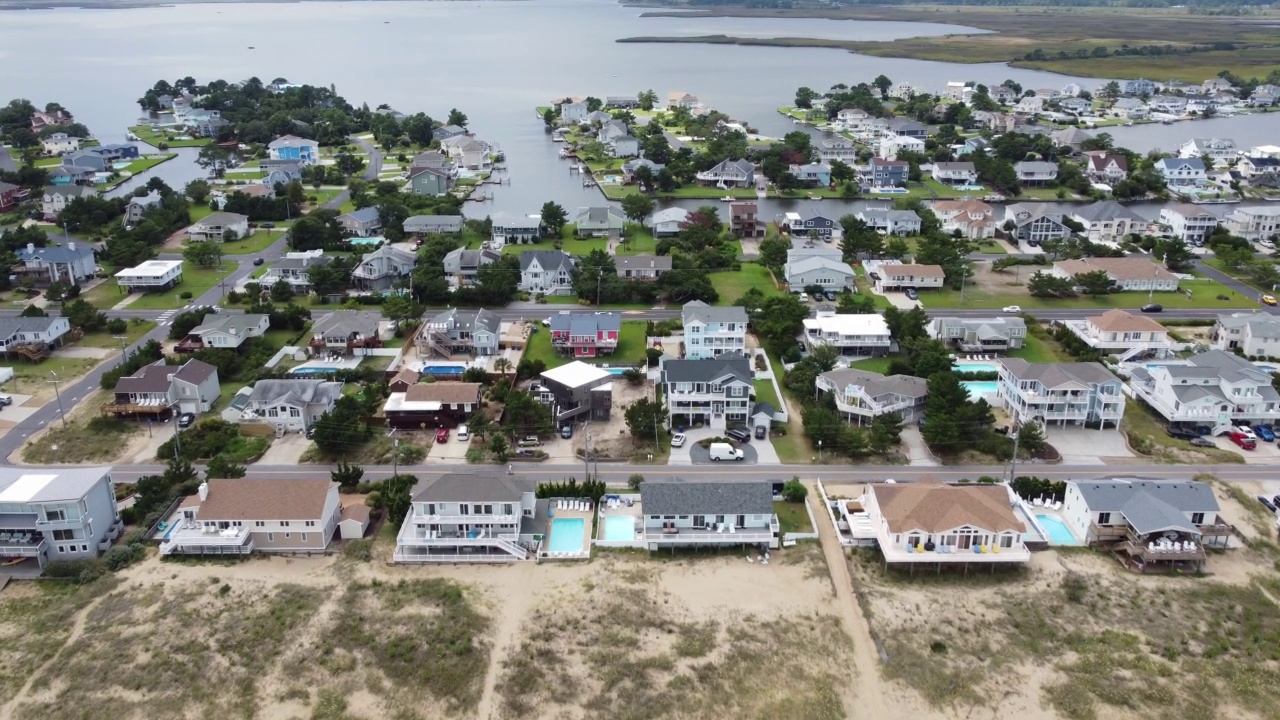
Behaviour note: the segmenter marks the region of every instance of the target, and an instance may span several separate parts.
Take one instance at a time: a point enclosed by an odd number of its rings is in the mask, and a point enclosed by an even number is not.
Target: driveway
[[[692,450],[699,440],[714,437],[721,433],[704,428],[692,428],[685,431],[686,441],[682,447],[677,448],[673,447],[668,461],[668,465],[693,465]],[[710,461],[703,450],[703,461]]]
[[[1243,450],[1233,442],[1225,434],[1211,438],[1219,448],[1236,453],[1242,456],[1246,464],[1267,465],[1280,464],[1280,449],[1275,442],[1264,442],[1260,440],[1256,443],[1257,447],[1254,451]]]
[[[1047,441],[1062,455],[1064,464],[1083,465],[1104,465],[1106,458],[1130,458],[1135,457],[1134,453],[1129,449],[1122,434],[1114,429],[1098,430],[1079,427],[1048,427],[1046,431]]]
[[[466,464],[466,454],[470,445],[470,441],[458,441],[456,437],[456,430],[452,430],[448,441],[444,443],[438,443],[432,442],[428,450],[429,461],[434,464]]]
[[[927,446],[918,428],[914,425],[907,425],[901,430],[900,437],[909,460],[909,464],[913,466],[938,466],[942,464],[936,459]]]
[[[260,459],[256,463],[264,465],[297,466],[302,455],[313,443],[301,433],[288,433],[282,437],[273,439],[270,446]]]
[[[889,301],[894,307],[905,310],[909,310],[921,306],[920,301],[909,299],[904,293],[896,291],[879,293]]]
[[[711,461],[709,449],[696,444],[690,445],[689,454],[693,465],[717,464],[756,464],[759,460],[759,455],[755,447],[750,443],[743,443],[735,446],[743,451],[743,459],[739,461]]]

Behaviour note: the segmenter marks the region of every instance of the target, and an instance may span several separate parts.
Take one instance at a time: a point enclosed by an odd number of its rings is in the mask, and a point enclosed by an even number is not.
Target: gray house
[[[142,196],[131,197],[126,207],[122,223],[127,228],[132,227],[140,223],[148,210],[161,204],[162,200],[160,193],[154,191]]]
[[[769,482],[728,480],[694,482],[672,477],[645,481],[640,490],[644,541],[650,551],[679,547],[708,547],[742,545],[780,547],[780,525],[774,512],[772,487]]]
[[[0,516],[0,557],[6,561],[5,574],[9,576],[38,577],[49,560],[96,558],[111,547],[111,542],[123,531],[123,523],[118,513],[109,467],[55,468],[0,468],[0,501],[5,507]]]
[[[302,180],[302,167],[300,163],[285,161],[265,161],[271,163],[268,167],[264,162],[262,169],[267,173],[261,181],[262,184],[270,188],[274,188],[278,185],[288,185],[293,182]]]
[[[750,161],[743,159],[736,160],[725,160],[708,170],[696,174],[696,180],[703,185],[719,186],[728,188],[733,187],[745,188],[753,186],[755,181],[755,167]]]
[[[748,422],[752,407],[753,377],[750,362],[740,353],[725,353],[711,359],[689,360],[664,360],[660,370],[660,380],[667,403],[668,427],[703,426],[718,429],[743,426]]]
[[[880,415],[895,414],[902,422],[911,422],[923,413],[925,399],[927,395],[927,380],[905,375],[886,376],[875,372],[853,369],[839,369],[822,373],[816,380],[815,385],[817,392],[830,392],[842,417],[848,422],[861,425]]]
[[[416,262],[416,255],[411,251],[388,245],[383,245],[373,252],[364,255],[360,263],[352,271],[351,277],[354,284],[363,290],[384,290],[390,288],[394,282],[411,275]]]
[[[75,166],[87,168],[97,172],[106,172],[110,166],[110,161],[106,159],[103,155],[85,150],[80,150],[68,153],[62,156],[62,164],[68,166]]]
[[[366,207],[340,216],[336,219],[349,235],[360,237],[371,237],[381,230],[381,223],[378,209],[374,207]]]
[[[480,267],[496,261],[501,257],[500,253],[490,250],[472,250],[464,248],[457,248],[446,255],[443,260],[443,265],[446,276],[453,287],[461,287],[475,284]]]
[[[403,224],[403,229],[406,234],[422,235],[429,234],[452,234],[461,232],[464,224],[464,218],[459,215],[420,215],[407,218]]]
[[[323,316],[314,322],[311,329],[312,335],[310,346],[313,351],[327,350],[332,353],[351,355],[365,354],[368,349],[381,347],[380,327],[382,322],[382,315],[378,312],[339,310]]]
[[[341,394],[343,383],[323,381],[316,379],[291,379],[265,380],[257,381],[248,393],[242,391],[236,395],[247,395],[243,401],[236,400],[222,413],[223,419],[229,422],[267,424],[279,430],[287,432],[303,432],[324,414],[332,409]]]
[[[72,241],[63,246],[36,247],[32,244],[15,252],[19,265],[10,269],[10,274],[32,278],[38,286],[54,281],[76,284],[94,277],[96,263],[92,247]]]
[[[579,207],[574,220],[576,237],[620,237],[624,228],[625,220],[623,216],[616,213],[608,205],[599,207]]]
[[[568,295],[572,293],[572,278],[577,259],[561,250],[532,250],[522,252],[520,256],[521,279],[518,288],[525,292],[548,295]]]
[[[544,230],[540,216],[522,216],[514,215],[504,212],[499,212],[491,216],[492,228],[492,240],[495,248],[500,248],[506,244],[530,244],[535,243],[544,235]]]
[[[672,269],[672,258],[668,256],[638,255],[621,256],[615,256],[615,263],[617,274],[621,278],[633,280],[653,280]]]
[[[491,356],[498,354],[501,322],[498,315],[486,309],[466,310],[454,308],[424,320],[414,340],[421,354],[448,358],[457,355]]]
[[[612,406],[612,381],[616,377],[604,369],[579,361],[573,362],[541,373],[540,380],[542,390],[539,394],[542,401],[553,406],[553,419],[559,425],[570,423],[576,419],[608,421]]]
[[[1014,316],[1001,316],[984,318],[936,317],[931,320],[928,331],[932,337],[965,352],[984,352],[1001,351],[1022,348],[1026,334],[1026,323],[1022,318]]]
[[[427,196],[441,196],[446,194],[452,189],[454,182],[453,175],[446,168],[428,167],[414,167],[410,169],[409,180],[409,186],[412,193],[416,195]]]
[[[844,262],[840,251],[822,247],[823,252],[815,252],[816,249],[789,250],[785,270],[785,278],[790,288],[796,292],[812,285],[819,285],[826,289],[841,291],[854,286],[854,272],[848,263]]]

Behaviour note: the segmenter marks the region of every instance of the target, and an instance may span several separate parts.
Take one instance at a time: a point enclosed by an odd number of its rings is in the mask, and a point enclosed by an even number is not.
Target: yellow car
[[[1269,295],[1263,295],[1261,298],[1261,302],[1267,305],[1273,306],[1277,305],[1277,300],[1275,296]]]

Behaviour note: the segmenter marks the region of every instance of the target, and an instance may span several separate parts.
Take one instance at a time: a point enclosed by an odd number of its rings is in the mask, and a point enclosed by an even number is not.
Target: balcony
[[[0,536],[0,557],[40,557],[48,548],[47,542],[41,534],[17,534],[6,539]]]
[[[84,526],[84,519],[80,517],[75,518],[55,519],[41,518],[37,518],[35,522],[35,528],[42,530],[51,530],[81,528]]]
[[[440,525],[483,524],[496,525],[505,524],[519,525],[522,517],[518,514],[485,514],[451,515],[438,514],[434,515],[422,514],[414,514],[412,520],[414,525],[427,525],[436,524]]]
[[[518,539],[518,534],[510,533],[470,537],[457,533],[447,533],[416,530],[397,539],[398,544],[404,546],[429,547],[454,547],[471,546],[475,547],[492,545],[502,542],[515,543]]]

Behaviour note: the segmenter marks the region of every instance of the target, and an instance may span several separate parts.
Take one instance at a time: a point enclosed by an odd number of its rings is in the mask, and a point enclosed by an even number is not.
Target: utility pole
[[[45,381],[54,385],[58,409],[63,428],[65,429],[67,425],[64,412],[61,405],[59,388],[60,380],[54,371],[50,371],[54,379],[51,381]]]
[[[180,458],[181,448],[180,432],[181,430],[179,417],[173,415],[172,409],[179,404],[175,402],[167,406],[171,411],[171,415],[174,419],[175,427],[175,434],[174,439],[175,443],[174,454],[174,459],[177,460]]]
[[[600,305],[601,283],[602,283],[603,273],[601,268],[597,267],[597,284],[596,307],[598,308]]]
[[[1016,468],[1019,445],[1019,427],[1016,406],[1011,405],[1013,412],[1013,421],[1012,428],[1014,444],[1011,460],[1009,482],[1011,486],[1016,478]]]
[[[398,476],[398,437],[396,437],[396,428],[393,428],[389,433],[389,437],[391,437],[393,442],[393,473],[392,477]]]
[[[126,337],[124,336],[113,336],[113,339],[117,339],[120,343],[122,354],[120,363],[122,366],[127,359],[127,348],[125,343]]]

